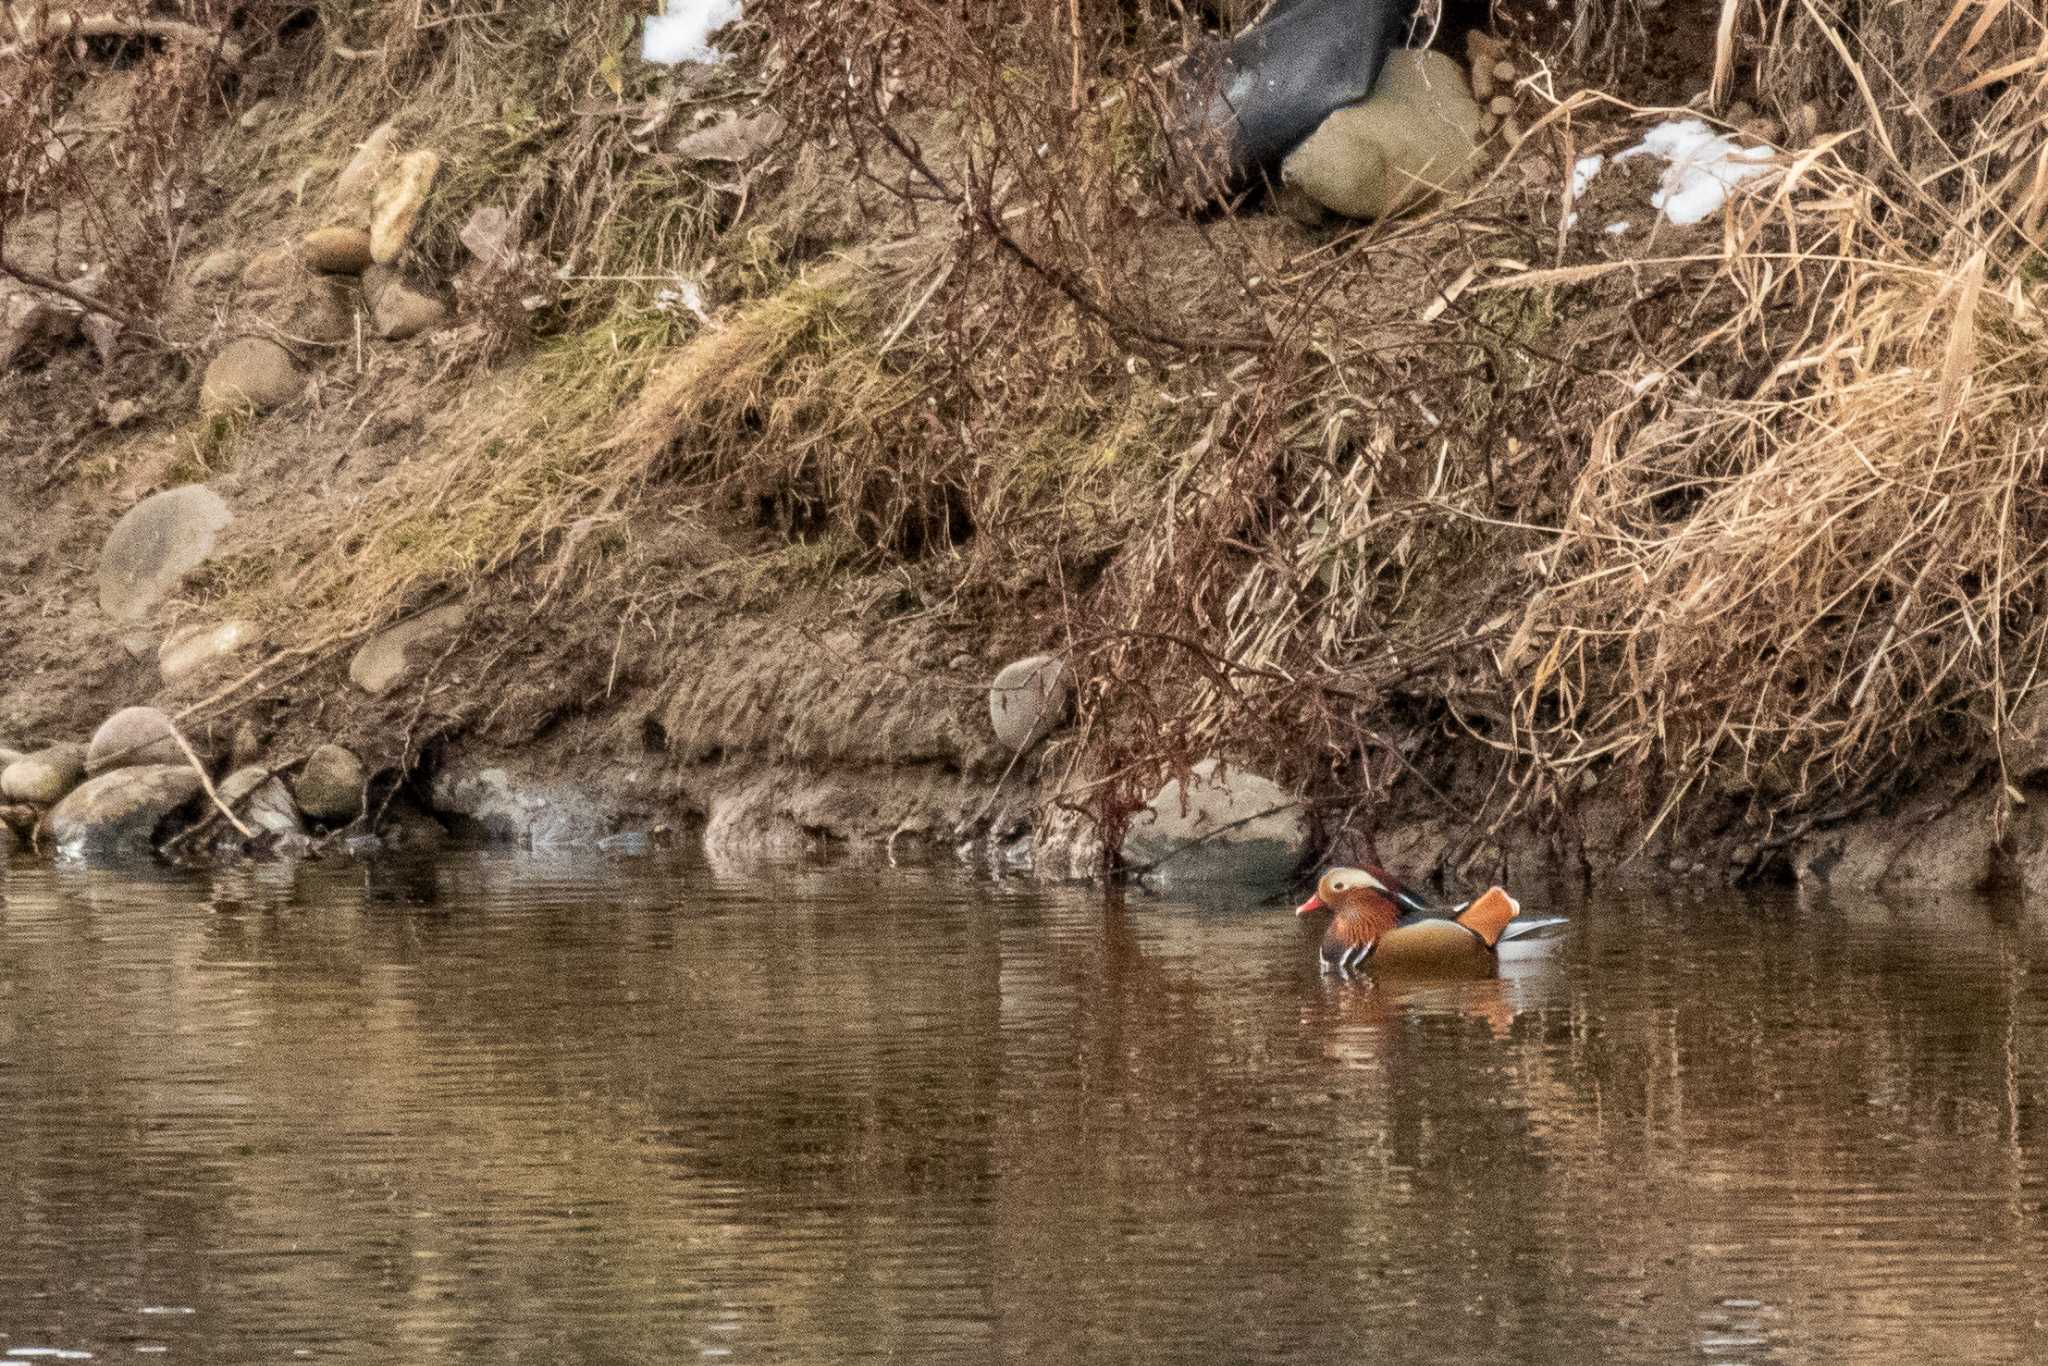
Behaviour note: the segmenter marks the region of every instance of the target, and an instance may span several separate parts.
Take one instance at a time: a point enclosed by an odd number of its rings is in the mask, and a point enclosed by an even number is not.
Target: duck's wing
[[[1510,926],[1520,915],[1520,904],[1500,887],[1494,886],[1479,897],[1456,911],[1454,917],[1456,923],[1476,935],[1490,947],[1499,944]]]
[[[1501,935],[1501,942],[1515,942],[1559,937],[1562,928],[1570,923],[1566,917],[1547,917],[1527,920],[1519,919],[1510,924]]]

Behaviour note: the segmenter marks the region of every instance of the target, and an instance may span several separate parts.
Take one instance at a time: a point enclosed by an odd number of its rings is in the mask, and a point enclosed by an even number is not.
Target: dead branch
[[[0,60],[25,57],[35,48],[76,38],[112,36],[150,36],[212,49],[225,64],[239,66],[244,54],[243,46],[226,36],[189,23],[175,20],[107,14],[88,15],[73,11],[51,13],[39,23],[34,15],[16,21],[18,41],[0,47]]]

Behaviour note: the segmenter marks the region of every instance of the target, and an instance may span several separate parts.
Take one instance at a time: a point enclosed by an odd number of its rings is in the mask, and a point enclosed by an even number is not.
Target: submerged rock
[[[85,775],[86,746],[68,742],[49,746],[16,760],[0,772],[0,796],[11,802],[25,802],[43,806],[53,806],[78,785]]]
[[[97,775],[117,768],[150,765],[184,765],[187,761],[172,735],[171,721],[165,713],[153,707],[130,707],[114,713],[96,731],[88,747],[85,768],[88,774]]]
[[[1228,883],[1265,891],[1277,890],[1290,883],[1311,852],[1306,807],[1300,798],[1263,777],[1236,769],[1225,771],[1216,759],[1195,764],[1186,783],[1171,781],[1132,820],[1121,849],[1124,865],[1161,883],[1190,882]]]
[[[593,844],[615,831],[616,815],[586,793],[567,784],[526,779],[500,767],[477,768],[458,763],[444,768],[435,777],[432,794],[436,812],[453,817],[458,833],[465,824],[487,839],[525,844],[538,848]]]
[[[1035,655],[1014,662],[999,672],[989,688],[990,722],[999,741],[1012,750],[1024,751],[1051,732],[1062,717],[1072,694],[1070,671],[1055,656]]]
[[[362,811],[362,791],[367,775],[361,759],[340,745],[326,744],[313,751],[293,786],[299,808],[308,816],[331,825],[353,821]]]
[[[1283,161],[1282,181],[1324,209],[1352,219],[1383,219],[1421,208],[1438,195],[1466,186],[1478,165],[1483,113],[1471,93],[1466,73],[1455,60],[1436,52],[1403,49],[1390,55],[1371,98],[1333,113]]]
[[[262,767],[245,767],[237,770],[220,783],[218,790],[221,801],[237,812],[245,823],[261,832],[282,835],[304,835],[305,828],[291,794],[282,781]]]
[[[189,766],[184,764],[121,768],[90,779],[65,797],[48,815],[44,830],[60,857],[95,860],[151,853],[156,832],[166,819],[190,802],[202,790],[198,776]]]
[[[230,344],[208,365],[202,382],[201,407],[207,413],[220,413],[246,408],[265,413],[298,397],[305,381],[289,352],[276,342],[260,337],[244,337]]]

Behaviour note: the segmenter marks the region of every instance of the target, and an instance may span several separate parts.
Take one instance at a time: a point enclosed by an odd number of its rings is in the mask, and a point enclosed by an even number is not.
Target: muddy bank
[[[182,771],[273,811],[273,841],[362,838],[385,816],[540,844],[680,836],[723,852],[927,844],[1056,877],[1101,870],[1105,841],[1148,876],[1189,881],[1370,857],[1456,889],[1484,879],[1792,879],[1928,887],[2038,881],[2035,740],[2048,633],[2041,394],[2042,285],[2010,205],[1979,203],[1996,242],[1949,230],[1956,169],[2022,154],[2030,128],[2001,84],[1940,105],[1950,140],[1904,120],[1867,134],[1860,88],[1807,18],[1712,68],[1718,4],[1684,0],[1644,25],[1589,1],[1549,18],[1496,8],[1499,32],[1426,54],[1459,104],[1454,169],[1425,206],[1367,192],[1392,110],[1332,114],[1279,195],[1189,214],[1156,173],[1171,151],[1139,98],[1160,62],[1222,40],[1186,20],[1080,5],[1099,63],[1045,26],[890,0],[820,29],[811,8],[762,2],[730,36],[732,61],[673,69],[637,61],[625,43],[637,5],[530,5],[424,29],[395,7],[359,7],[344,35],[313,14],[241,10],[232,70],[198,69],[144,40],[52,49],[20,74],[53,134],[0,208],[8,340],[0,380],[0,742],[34,759],[8,822],[40,843],[110,717],[148,705],[178,730],[148,781],[92,793],[115,843],[250,841]],[[1005,664],[1055,653],[1074,690],[1053,733],[1020,751],[996,735],[988,688]],[[1858,43],[1911,87],[1943,16],[1904,5],[1858,17]],[[140,163],[176,186],[154,219],[96,191]],[[1705,148],[1731,173],[1668,213],[1685,158]],[[1970,40],[1992,69],[2033,42],[1995,15]],[[878,83],[846,89],[847,51],[884,54]],[[168,132],[139,162],[134,129]]]

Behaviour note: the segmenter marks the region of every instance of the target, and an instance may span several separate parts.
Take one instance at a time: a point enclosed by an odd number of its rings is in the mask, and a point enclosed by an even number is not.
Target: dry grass
[[[2004,71],[1993,87],[1906,90],[1907,69],[1836,54],[1834,78],[1885,114],[1866,131],[1795,158],[1773,191],[1736,202],[1727,225],[1716,283],[1735,305],[1636,364],[1643,391],[1595,428],[1556,539],[1536,558],[1539,582],[1501,664],[1518,689],[1514,746],[1559,779],[1597,762],[1663,772],[1665,812],[1702,785],[1760,792],[1767,806],[1804,809],[1913,777],[1932,755],[2003,754],[2005,723],[2045,662],[2048,401],[2038,381],[2048,361],[2036,268],[2048,183],[2036,175],[2048,151],[2048,28],[2020,6],[1979,6],[1893,6],[1850,32],[1866,54],[1903,54],[1945,32],[1945,71]],[[1758,382],[1729,393],[1696,381],[1706,357],[1747,355]],[[1814,42],[1807,11],[1791,7],[1775,17],[1794,42]],[[1802,68],[1793,94],[1812,94],[1816,73]]]
[[[1110,828],[1165,770],[1218,750],[1339,801],[1382,788],[1391,770],[1430,771],[1438,737],[1460,735],[1496,758],[1480,822],[1545,808],[1589,773],[1623,772],[1665,814],[1706,791],[1808,815],[1924,773],[1932,754],[2001,754],[2007,722],[2048,652],[2042,227],[2048,211],[2048,36],[2037,8],[1996,1],[1829,8],[1817,0],[1730,7],[1720,70],[1698,73],[1791,126],[1846,130],[1804,138],[1710,230],[1662,232],[1640,260],[1560,229],[1560,169],[1583,149],[1629,137],[1628,90],[1571,93],[1565,68],[1540,74],[1556,105],[1497,180],[1426,220],[1313,236],[1261,216],[1177,217],[1150,176],[1160,65],[1193,38],[1185,7],[1093,0],[1054,16],[1026,5],[760,0],[750,44],[808,150],[740,219],[737,193],[633,150],[612,108],[660,101],[660,77],[619,66],[631,6],[328,3],[319,130],[290,132],[336,149],[388,117],[451,152],[422,259],[447,266],[468,209],[498,203],[571,278],[535,355],[487,382],[378,493],[357,527],[264,591],[315,635],[385,619],[425,593],[524,565],[556,592],[615,551],[656,506],[711,503],[784,533],[763,565],[918,574],[936,598],[1048,584],[1059,615],[1043,625],[1090,673],[1082,710],[1096,813]],[[1588,0],[1550,58],[1625,73],[1657,39],[1657,13],[1627,0]],[[685,271],[717,287],[710,324],[683,324],[643,306],[654,285]]]

